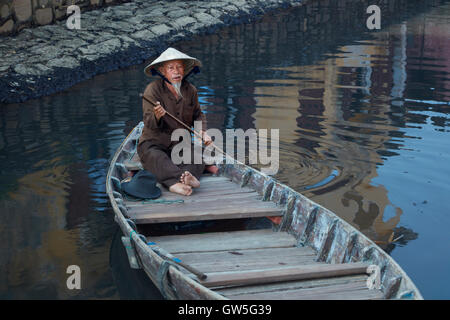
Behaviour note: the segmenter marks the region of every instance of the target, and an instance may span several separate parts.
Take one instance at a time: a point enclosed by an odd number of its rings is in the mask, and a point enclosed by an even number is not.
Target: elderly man
[[[176,121],[166,115],[166,111],[174,116],[189,126],[193,126],[194,121],[202,121],[202,133],[203,141],[207,146],[212,142],[210,137],[205,133],[206,127],[206,119],[200,108],[196,88],[185,79],[193,72],[198,72],[201,65],[200,61],[172,48],[168,48],[155,60],[145,68],[144,72],[148,75],[159,75],[160,79],[151,82],[144,91],[143,110],[144,129],[139,140],[137,151],[143,165],[144,169],[154,174],[159,182],[172,192],[184,195],[191,195],[192,189],[200,186],[199,179],[205,168],[205,164],[194,164],[193,155],[190,163],[175,165],[171,159],[171,151],[177,142],[170,139],[173,130],[184,127]],[[154,102],[154,105],[148,101]]]

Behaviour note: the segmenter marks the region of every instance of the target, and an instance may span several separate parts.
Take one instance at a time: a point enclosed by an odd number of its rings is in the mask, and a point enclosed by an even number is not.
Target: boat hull
[[[354,263],[363,262],[379,271],[379,285],[384,299],[423,299],[419,291],[409,277],[392,258],[371,240],[337,215],[269,176],[242,163],[236,162],[232,164],[217,164],[219,171],[219,175],[228,178],[239,186],[253,189],[261,196],[261,200],[272,202],[284,209],[280,224],[273,224],[273,232],[279,232],[284,231],[294,236],[297,247],[310,247],[317,253],[316,262],[332,264]],[[135,254],[139,265],[167,299],[227,299],[225,296],[203,285],[198,280],[184,272],[181,267],[169,259],[163,257],[148,244],[147,238],[139,233],[137,228],[133,221],[129,219],[128,210],[120,191],[120,181],[128,175],[128,170],[124,163],[133,157],[136,151],[137,142],[143,127],[142,121],[133,130],[120,146],[111,161],[107,177],[106,188],[115,216],[115,220],[121,228],[124,236],[129,237],[131,245]]]

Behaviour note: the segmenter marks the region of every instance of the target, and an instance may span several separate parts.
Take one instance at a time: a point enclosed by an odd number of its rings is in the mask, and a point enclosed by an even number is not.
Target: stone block
[[[229,6],[226,6],[222,9],[232,14],[237,14],[239,10],[238,9],[238,8],[232,5],[227,5]]]
[[[209,26],[210,25],[218,24],[222,23],[222,21],[206,13],[197,13],[199,14],[194,14],[194,17],[201,23]]]
[[[45,9],[40,8],[35,11],[35,20],[38,25],[45,25],[50,24],[53,20],[53,13],[51,8],[43,8]]]
[[[32,11],[31,0],[13,0],[13,2],[12,6],[14,10],[15,15],[18,22],[24,22],[29,20],[32,16]]]
[[[67,15],[67,10],[65,9],[55,9],[55,19],[59,20],[60,19],[61,19]]]
[[[183,9],[174,9],[167,12],[167,16],[172,19],[174,19],[182,17],[187,15],[188,13]]]
[[[18,64],[14,67],[14,71],[19,74],[26,76],[34,75],[35,76],[42,76],[48,74],[51,70],[51,69],[44,65],[39,63],[31,65],[22,64]]]
[[[7,20],[4,24],[0,26],[0,34],[1,34],[5,35],[10,33],[13,29],[14,27],[14,23],[12,19]]]
[[[133,38],[142,41],[150,41],[156,36],[151,31],[147,30],[143,30],[134,33],[130,35]]]
[[[172,30],[169,27],[163,24],[159,24],[161,25],[152,26],[150,30],[155,34],[159,36],[162,35],[169,33]]]
[[[187,26],[195,24],[197,22],[194,18],[190,17],[182,17],[177,19],[171,23],[176,29],[181,29],[186,27]]]
[[[211,15],[217,18],[220,18],[223,14],[224,13],[220,11],[215,9],[211,9],[210,12]]]
[[[101,6],[103,3],[103,1],[101,0],[90,0],[91,5],[96,6]]]
[[[56,46],[52,45],[44,45],[40,43],[40,44],[37,45],[31,48],[30,48],[29,52],[33,55],[32,56],[38,57],[43,61],[48,61],[52,59],[54,59],[60,55],[60,48]]]
[[[74,69],[80,66],[80,63],[75,58],[70,56],[65,56],[67,57],[58,58],[50,60],[46,65],[47,67],[52,68],[63,68]]]
[[[9,17],[10,15],[10,10],[8,5],[6,4],[5,4],[1,6],[0,11],[0,19],[5,19]]]

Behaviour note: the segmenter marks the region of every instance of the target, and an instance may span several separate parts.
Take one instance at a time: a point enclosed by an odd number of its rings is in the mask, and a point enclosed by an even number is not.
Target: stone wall
[[[89,79],[95,75],[142,63],[147,59],[159,54],[177,41],[190,39],[195,36],[213,33],[226,26],[253,22],[270,12],[283,8],[287,8],[301,5],[305,0],[179,0],[135,0],[86,12],[81,15],[81,28],[69,29],[63,19],[52,24],[23,29],[17,35],[0,37],[0,109],[3,103],[14,103],[54,93],[68,88],[76,83]]]
[[[117,3],[129,2],[131,0],[0,0],[0,35],[10,35],[15,34],[24,28],[40,26],[54,23],[55,21],[64,19],[67,15],[67,7],[73,4],[78,5],[82,12],[85,11]]]

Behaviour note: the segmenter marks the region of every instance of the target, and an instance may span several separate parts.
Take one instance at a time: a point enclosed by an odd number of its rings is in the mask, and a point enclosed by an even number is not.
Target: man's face
[[[162,72],[165,77],[172,83],[181,82],[182,79],[184,75],[184,64],[182,60],[174,60],[166,62],[165,62],[163,66],[162,67]]]

